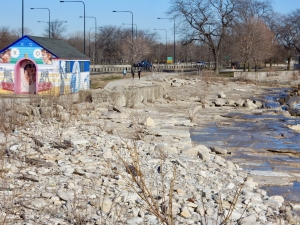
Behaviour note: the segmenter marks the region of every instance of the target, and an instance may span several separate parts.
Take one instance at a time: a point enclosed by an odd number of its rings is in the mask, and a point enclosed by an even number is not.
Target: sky
[[[157,32],[161,37],[165,39],[166,31],[168,40],[172,40],[174,21],[167,19],[157,19],[158,17],[165,18],[169,17],[166,13],[170,7],[170,0],[85,0],[74,2],[67,2],[61,3],[60,0],[24,0],[24,27],[29,28],[34,36],[42,36],[49,20],[49,13],[48,9],[50,10],[50,21],[55,20],[66,21],[67,30],[65,35],[74,33],[78,31],[83,31],[84,27],[83,18],[79,17],[84,15],[84,9],[85,7],[86,23],[85,27],[87,36],[89,32],[95,25],[95,19],[90,17],[96,17],[97,27],[106,26],[110,25],[131,28],[132,18],[133,17],[134,30],[137,29],[149,30],[151,32]],[[6,26],[12,29],[22,28],[22,0],[0,0],[6,3],[1,5],[0,23],[0,27]],[[271,0],[275,11],[283,14],[287,14],[300,7],[300,0]],[[129,12],[113,12],[111,11],[131,11]],[[45,9],[30,9],[32,8],[49,8]],[[155,30],[153,29],[166,29],[164,30]],[[36,21],[45,21],[40,23]]]

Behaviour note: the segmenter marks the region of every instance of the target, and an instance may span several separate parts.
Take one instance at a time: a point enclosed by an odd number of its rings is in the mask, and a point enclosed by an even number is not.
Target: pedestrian
[[[127,70],[127,66],[123,71],[123,78],[126,78]]]
[[[134,80],[134,74],[135,76],[133,68],[131,71],[132,77]]]
[[[138,74],[139,80],[141,75],[141,70],[142,69],[138,68]]]

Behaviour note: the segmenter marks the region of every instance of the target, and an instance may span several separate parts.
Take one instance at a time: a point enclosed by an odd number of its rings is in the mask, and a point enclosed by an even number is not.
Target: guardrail
[[[118,72],[122,73],[125,68],[129,71],[131,70],[131,65],[91,65],[90,67],[90,71],[91,73],[104,72]],[[195,63],[182,63],[178,64],[153,64],[153,68],[156,70],[161,70],[159,71],[166,70],[177,70],[193,68],[197,68],[197,64]],[[207,67],[213,67],[213,63],[212,63]],[[135,70],[137,69],[136,67]]]

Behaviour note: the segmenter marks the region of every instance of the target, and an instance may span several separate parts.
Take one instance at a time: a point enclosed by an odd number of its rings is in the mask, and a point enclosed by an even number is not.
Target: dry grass
[[[125,143],[126,147],[126,152],[122,152],[115,144],[112,148],[112,150],[117,156],[123,167],[122,172],[116,169],[112,170],[117,174],[121,176],[128,187],[136,193],[144,203],[140,205],[145,211],[150,213],[155,216],[159,220],[161,224],[169,225],[173,225],[175,221],[172,212],[173,195],[174,189],[174,184],[176,176],[176,166],[173,167],[173,177],[168,182],[165,176],[168,171],[164,164],[164,155],[166,154],[159,150],[155,153],[160,159],[160,169],[159,167],[160,179],[158,180],[148,180],[149,174],[157,171],[144,171],[141,164],[142,164],[138,151],[138,147],[135,143],[134,147],[127,143]],[[152,187],[157,187],[157,191],[153,191]]]
[[[103,89],[106,85],[108,83],[111,81],[119,79],[123,79],[123,76],[124,75],[115,73],[117,74],[111,73],[113,74],[97,74],[93,75],[93,74],[90,75],[91,85],[90,89]]]

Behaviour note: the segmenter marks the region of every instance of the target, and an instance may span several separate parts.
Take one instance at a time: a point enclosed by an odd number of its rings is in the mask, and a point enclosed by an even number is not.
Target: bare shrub
[[[197,117],[197,113],[198,113],[200,109],[198,104],[192,103],[191,103],[189,107],[186,108],[186,111],[191,122],[195,122],[195,121]],[[203,103],[202,106],[203,108]]]
[[[160,179],[158,180],[149,180],[148,178],[151,173],[155,173],[158,171],[144,171],[142,168],[142,162],[139,156],[138,149],[137,145],[131,146],[130,144],[126,144],[126,152],[122,152],[116,145],[112,146],[112,150],[117,156],[123,166],[123,171],[116,170],[112,170],[117,174],[121,175],[123,179],[127,186],[131,188],[141,199],[145,203],[141,205],[143,209],[156,216],[160,223],[168,225],[174,225],[174,219],[172,213],[172,205],[173,199],[174,185],[176,174],[176,166],[173,166],[172,173],[172,177],[169,181],[165,177],[166,173],[169,172],[163,162],[164,160],[163,155],[160,151],[156,153],[159,158],[160,156],[160,169],[159,167]],[[155,192],[149,187],[155,187],[156,185],[157,189]],[[156,184],[153,186],[154,182]]]
[[[202,87],[200,91],[200,100],[202,104],[202,108],[205,108],[205,104],[207,95],[211,87],[210,85],[212,81],[212,73],[208,71],[204,71],[202,74],[201,78],[202,82]]]
[[[143,140],[145,135],[145,128],[146,128],[144,123],[146,119],[146,115],[141,113],[140,111],[132,111],[129,117],[131,122],[130,127],[132,129],[130,133],[130,137],[134,140]]]

